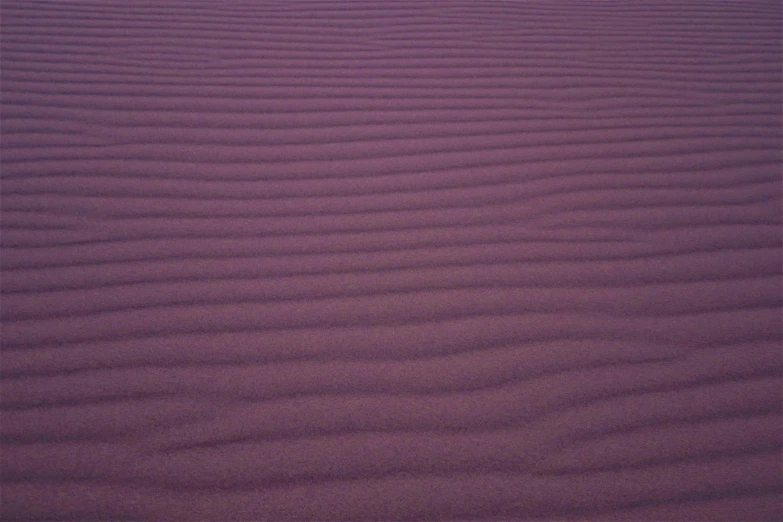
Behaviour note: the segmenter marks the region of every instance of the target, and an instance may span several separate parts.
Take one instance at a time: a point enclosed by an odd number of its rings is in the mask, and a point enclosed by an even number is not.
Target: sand
[[[778,520],[783,516],[781,170],[781,7],[779,1],[301,1],[64,1],[3,2],[0,12],[2,297],[0,425],[3,519],[266,520]]]

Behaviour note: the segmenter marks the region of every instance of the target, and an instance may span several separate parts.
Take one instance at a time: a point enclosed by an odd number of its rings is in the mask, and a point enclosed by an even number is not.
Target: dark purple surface
[[[779,520],[781,516],[781,8],[779,2],[478,2],[4,2],[0,14],[2,113],[2,300],[0,424],[1,508],[4,519],[294,520],[579,519],[606,520]]]

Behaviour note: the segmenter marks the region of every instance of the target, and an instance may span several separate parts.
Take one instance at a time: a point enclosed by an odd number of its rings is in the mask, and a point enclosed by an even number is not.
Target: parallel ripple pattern
[[[459,519],[774,520],[781,515],[781,272],[781,26],[780,1],[370,1],[4,1],[0,18],[2,110],[2,341],[0,415],[3,517],[8,519],[261,520],[450,520]]]

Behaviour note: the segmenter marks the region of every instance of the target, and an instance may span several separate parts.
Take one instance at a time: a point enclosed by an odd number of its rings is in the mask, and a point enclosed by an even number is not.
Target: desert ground
[[[0,8],[0,427],[1,515],[4,520],[400,520],[772,521],[783,518],[782,401],[782,18],[780,1],[641,0],[636,2],[573,0],[336,1],[5,1]]]

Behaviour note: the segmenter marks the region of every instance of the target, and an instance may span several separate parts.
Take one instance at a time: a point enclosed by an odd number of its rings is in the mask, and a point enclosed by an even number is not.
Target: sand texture
[[[781,373],[782,227],[781,5],[779,1],[633,1],[183,1],[8,1],[0,9],[1,212],[0,511],[4,520],[572,520],[780,520],[783,514]]]

